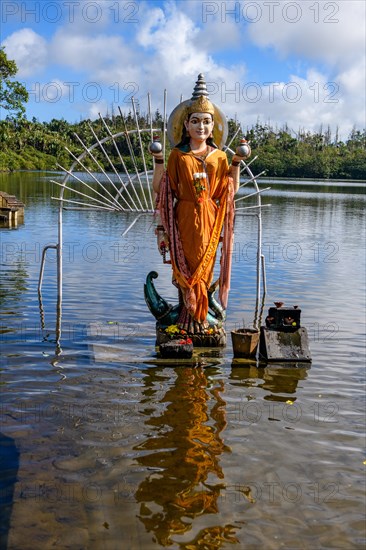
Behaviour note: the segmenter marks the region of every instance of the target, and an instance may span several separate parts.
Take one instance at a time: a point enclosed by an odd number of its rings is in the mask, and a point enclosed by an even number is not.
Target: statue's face
[[[191,138],[200,141],[205,141],[211,136],[214,126],[214,122],[211,114],[207,113],[192,113],[189,119],[185,121],[185,127],[187,131]]]

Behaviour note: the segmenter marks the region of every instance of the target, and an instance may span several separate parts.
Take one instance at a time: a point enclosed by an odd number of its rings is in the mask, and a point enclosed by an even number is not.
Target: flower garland
[[[207,174],[204,172],[200,172],[198,173],[194,173],[193,176],[193,184],[195,191],[197,197],[199,202],[202,202],[203,199],[201,197],[202,192],[206,190],[205,180],[207,179]]]
[[[172,341],[174,339],[176,343],[181,345],[192,344],[192,340],[191,338],[187,336],[187,332],[185,330],[181,329],[176,325],[169,325],[164,331],[169,337]],[[182,336],[180,340],[177,340],[178,336]]]

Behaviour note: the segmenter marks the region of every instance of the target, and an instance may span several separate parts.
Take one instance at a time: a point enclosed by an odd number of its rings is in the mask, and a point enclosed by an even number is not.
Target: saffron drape
[[[222,305],[226,308],[230,279],[234,208],[232,179],[229,175],[229,169],[226,154],[220,150],[214,148],[204,160],[189,152],[174,148],[170,154],[165,175],[162,181],[159,196],[159,208],[163,225],[169,237],[171,258],[173,271],[173,279],[182,292],[184,303],[189,313],[195,321],[202,323],[206,318],[208,310],[208,289],[212,282],[216,254],[224,226],[223,245],[220,274],[220,298]],[[194,174],[206,173],[206,179],[203,179],[204,190],[194,185]]]

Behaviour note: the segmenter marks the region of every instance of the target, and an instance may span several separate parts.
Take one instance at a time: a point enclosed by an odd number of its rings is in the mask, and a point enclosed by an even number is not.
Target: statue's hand
[[[237,166],[243,159],[244,158],[236,154],[234,154],[231,161],[232,165],[234,163],[236,163]]]

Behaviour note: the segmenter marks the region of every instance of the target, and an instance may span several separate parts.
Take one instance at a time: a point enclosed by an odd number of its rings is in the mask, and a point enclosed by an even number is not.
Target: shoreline
[[[366,179],[358,179],[336,178],[328,179],[330,178],[303,178],[288,176],[277,177],[275,176],[269,176],[267,177],[262,177],[257,181],[264,182],[271,182],[275,183],[288,182],[308,182],[331,183],[349,183],[366,184]],[[9,175],[23,173],[51,173],[64,174],[64,172],[57,170],[48,169],[32,170],[26,170],[22,169],[16,170],[9,170],[5,171],[0,169],[0,175],[4,174]]]

